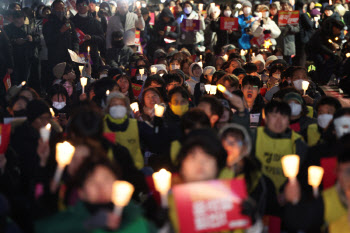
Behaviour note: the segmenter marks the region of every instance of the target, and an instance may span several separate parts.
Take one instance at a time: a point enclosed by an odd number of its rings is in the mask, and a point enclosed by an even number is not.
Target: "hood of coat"
[[[203,70],[201,66],[196,62],[195,62],[191,64],[189,68],[189,73],[191,77],[195,77],[196,78],[193,73],[193,69],[195,65],[198,65],[202,70],[202,74],[203,72]],[[198,76],[198,80],[199,82],[199,78]]]
[[[164,17],[168,17],[170,18],[170,22],[172,22],[176,19],[175,18],[173,14],[169,8],[164,8],[161,13],[160,15],[160,19],[163,20],[162,18]]]

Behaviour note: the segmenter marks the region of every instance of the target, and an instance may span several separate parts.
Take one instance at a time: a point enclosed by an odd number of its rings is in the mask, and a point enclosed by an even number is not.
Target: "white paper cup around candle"
[[[309,86],[309,82],[307,81],[302,81],[302,88],[304,92],[304,96]]]
[[[130,105],[130,106],[134,113],[139,111],[139,106],[137,102],[135,102]]]
[[[47,142],[49,140],[51,129],[51,124],[49,123],[44,127],[40,128],[40,135],[43,141],[43,142]]]
[[[110,92],[108,89],[106,92],[106,96],[109,96]]]
[[[156,74],[157,72],[157,67],[153,66],[151,68],[151,72],[152,74]]]
[[[83,70],[84,66],[79,66],[79,70],[82,77],[83,75]]]
[[[245,56],[245,51],[242,49],[241,48],[240,55],[241,56]]]
[[[131,198],[134,191],[134,186],[128,182],[126,181],[120,181],[118,180],[113,183],[112,196],[112,201],[114,204],[114,212],[117,216],[121,216],[123,208],[129,203]]]
[[[205,87],[205,91],[208,93],[206,94],[210,94],[211,84],[206,84]]]
[[[161,169],[159,172],[153,173],[152,177],[154,182],[155,188],[161,195],[161,203],[162,207],[167,207],[168,205],[168,196],[167,196],[171,186],[171,178],[172,174],[166,170],[165,169]]]
[[[95,9],[96,12],[99,12],[100,8],[99,6],[96,6]]]
[[[229,98],[233,97],[232,93],[229,92],[223,85],[219,84],[218,86],[217,84],[217,89],[221,92],[228,96]]]
[[[161,105],[155,104],[154,109],[155,107],[155,116],[159,117],[163,117],[164,111],[165,111],[165,107]]]
[[[171,31],[171,27],[169,26],[167,26],[166,29],[167,32],[170,32]]]
[[[210,3],[210,7],[213,8],[215,7],[215,3]]]
[[[82,88],[82,93],[84,93],[84,89],[87,84],[87,78],[86,77],[82,77],[81,79],[80,77],[80,80]]]
[[[139,69],[139,73],[141,76],[144,75],[144,69],[142,68],[143,69]]]
[[[227,61],[228,61],[229,56],[227,54],[223,56],[224,60]]]
[[[215,95],[217,91],[217,86],[215,85],[211,85],[210,90],[210,95]]]
[[[198,7],[199,13],[202,13],[203,9],[203,3],[199,3]]]
[[[54,108],[50,108],[50,112],[52,117],[55,117],[55,113],[53,109]]]
[[[57,166],[54,178],[55,183],[59,183],[65,167],[66,166],[70,163],[73,157],[75,149],[69,142],[65,141],[65,142],[56,144],[56,156]]]
[[[318,192],[318,188],[322,180],[324,172],[324,170],[322,167],[316,166],[310,166],[308,169],[308,184],[313,187],[313,192],[315,197],[317,198],[319,194]]]
[[[299,170],[300,157],[297,155],[285,155],[281,160],[284,174],[288,179],[289,177],[290,182],[295,182],[298,174]]]

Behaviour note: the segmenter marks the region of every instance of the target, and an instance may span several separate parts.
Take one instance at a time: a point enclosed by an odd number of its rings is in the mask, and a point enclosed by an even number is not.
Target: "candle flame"
[[[44,127],[48,130],[52,129],[51,128],[51,124],[49,123]]]
[[[271,40],[269,39],[267,40],[265,40],[263,46],[265,49],[269,49],[270,47],[271,46],[272,46]]]
[[[120,181],[118,180],[113,183],[112,198],[113,203],[117,206],[122,207],[126,206],[130,201],[131,198],[134,191],[134,186],[128,182],[126,181]]]
[[[226,90],[226,89],[223,85],[219,84],[218,86],[217,84],[217,88],[220,92],[224,93]]]
[[[23,86],[27,85],[26,84],[26,81],[24,81],[20,84]]]
[[[171,185],[171,178],[172,174],[168,171],[164,169],[161,169],[159,172],[153,173],[152,177],[155,185],[156,190],[162,194],[167,194],[170,189]]]
[[[324,172],[324,169],[322,167],[316,166],[310,166],[308,169],[308,184],[313,187],[318,187],[320,184],[322,180]]]
[[[54,116],[55,118],[55,113],[53,109],[54,108],[50,108],[50,112],[53,118]]]
[[[110,92],[108,89],[106,92],[107,97],[108,95],[109,97]]]
[[[285,176],[289,178],[295,178],[297,175],[299,170],[299,166],[300,158],[298,155],[286,155],[281,159],[283,171]]]
[[[70,163],[73,157],[75,151],[75,147],[70,144],[69,142],[65,141],[65,142],[56,144],[56,160],[58,164],[60,167],[64,167]]]

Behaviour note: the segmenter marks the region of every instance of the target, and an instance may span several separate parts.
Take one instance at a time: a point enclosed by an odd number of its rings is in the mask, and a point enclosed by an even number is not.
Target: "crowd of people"
[[[350,13],[348,4],[339,0],[327,2],[306,0],[205,2],[163,0],[159,3],[121,0],[98,3],[94,0],[56,1],[50,2],[33,1],[33,5],[26,7],[24,3],[5,1],[1,3],[0,58],[0,133],[0,232],[10,233],[129,232],[180,232],[178,212],[172,191],[168,193],[168,206],[161,205],[152,177],[154,173],[164,168],[172,173],[172,186],[212,180],[244,179],[248,196],[242,203],[241,212],[252,221],[248,229],[226,229],[235,232],[279,232],[318,232],[341,233],[350,232],[350,108],[336,98],[325,94],[323,86],[340,88],[337,96],[350,94],[349,45],[347,31],[350,24]],[[120,215],[115,213],[112,195],[115,180],[125,180],[135,187],[131,200]],[[73,157],[63,172],[61,179],[57,179],[59,164],[57,144],[66,140],[75,148]],[[288,179],[282,165],[282,157],[296,154],[300,160],[297,180]],[[324,168],[323,181],[317,190],[309,185],[308,169],[311,165]],[[297,12],[299,17],[296,23],[281,24],[281,12],[291,15]],[[235,26],[228,30],[223,27],[228,18],[233,18]],[[47,125],[51,126],[48,141],[42,134]],[[266,216],[272,216],[280,220],[266,224]]]

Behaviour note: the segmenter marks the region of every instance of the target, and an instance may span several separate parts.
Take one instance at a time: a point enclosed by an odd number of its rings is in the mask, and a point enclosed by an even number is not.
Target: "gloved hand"
[[[250,217],[252,221],[252,224],[254,224],[256,220],[258,210],[257,207],[255,200],[253,200],[253,199],[249,197],[243,201],[241,206],[242,208],[241,213]]]

